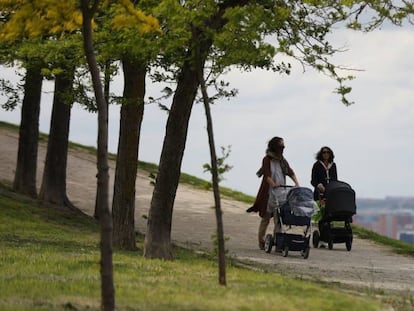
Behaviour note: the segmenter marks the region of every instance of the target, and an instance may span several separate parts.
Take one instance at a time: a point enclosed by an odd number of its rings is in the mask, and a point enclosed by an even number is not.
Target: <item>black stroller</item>
[[[352,247],[353,235],[351,226],[352,220],[352,216],[356,214],[355,192],[348,183],[340,181],[332,181],[326,186],[325,193],[325,205],[322,211],[322,216],[318,223],[318,230],[313,231],[312,241],[315,248],[319,246],[320,241],[328,243],[328,247],[331,251],[334,243],[345,243],[347,251],[350,251]],[[343,221],[343,226],[338,226],[338,222],[341,225]]]
[[[267,234],[265,238],[265,252],[270,253],[274,244],[276,250],[281,252],[282,256],[286,257],[289,251],[300,251],[303,258],[307,260],[310,250],[310,234],[311,218],[314,212],[316,205],[313,199],[313,193],[311,189],[302,187],[297,187],[289,190],[287,194],[285,203],[282,204],[279,209],[279,218],[282,229],[282,232],[273,234]],[[292,227],[300,227],[301,234],[295,234],[289,232]]]

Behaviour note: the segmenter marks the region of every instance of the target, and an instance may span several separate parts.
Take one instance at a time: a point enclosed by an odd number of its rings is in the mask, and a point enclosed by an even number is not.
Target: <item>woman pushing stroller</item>
[[[279,186],[286,185],[286,176],[289,176],[297,187],[300,185],[295,174],[288,162],[283,156],[283,152],[285,147],[283,138],[277,137],[273,137],[268,143],[266,154],[262,161],[262,166],[257,175],[263,177],[254,205],[247,210],[247,212],[258,212],[261,219],[258,232],[259,248],[264,249],[265,244],[264,240],[269,223],[272,215],[269,211],[274,211],[276,206],[273,206],[277,200],[278,195],[284,190],[286,190]],[[275,217],[275,232],[279,232],[281,230],[279,221],[279,217]]]
[[[324,200],[325,188],[330,181],[338,181],[336,164],[334,161],[334,154],[331,148],[324,146],[319,151],[316,155],[316,161],[312,168],[311,183],[314,188],[314,201],[319,201]],[[323,205],[321,201],[319,205]]]
[[[345,243],[348,251],[352,248],[353,235],[351,226],[352,216],[356,213],[355,192],[349,184],[338,180],[336,165],[334,161],[334,153],[329,147],[325,146],[320,149],[316,156],[317,161],[313,164],[311,183],[314,187],[314,200],[319,202],[320,210],[313,220],[318,222],[318,230],[313,231],[312,240],[314,248],[325,246],[322,242],[328,242],[328,249],[332,249],[334,243]],[[343,226],[338,225],[343,222]]]

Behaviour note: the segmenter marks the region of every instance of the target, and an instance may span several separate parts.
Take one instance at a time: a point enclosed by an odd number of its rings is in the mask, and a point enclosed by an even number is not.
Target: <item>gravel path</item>
[[[412,287],[414,276],[414,257],[403,256],[392,253],[387,247],[377,245],[372,242],[355,238],[350,252],[346,251],[344,244],[334,244],[334,250],[323,248],[316,249],[312,248],[308,259],[303,259],[298,252],[290,252],[287,258],[275,252],[268,254],[258,249],[256,235],[259,219],[258,215],[245,213],[246,204],[231,200],[222,199],[225,235],[230,239],[225,243],[230,255],[251,266],[269,270],[276,270],[283,274],[294,275],[301,278],[338,283],[355,287],[362,287],[369,290],[378,289],[388,292],[397,291],[404,295],[412,295],[414,291]],[[180,185],[177,193],[173,216],[172,238],[174,242],[197,249],[207,250],[212,249],[211,234],[215,232],[215,216],[213,206],[213,194],[206,191],[195,190],[188,186]],[[67,188],[68,196],[73,203],[87,214],[93,215],[96,183],[96,168],[94,155],[77,151],[70,153],[68,159]],[[0,181],[10,184],[14,177],[18,144],[18,133],[9,129],[0,128]],[[145,232],[146,224],[145,217],[148,213],[152,190],[149,179],[144,172],[138,172],[136,196],[137,200],[136,217],[137,230]],[[46,149],[46,144],[40,144],[38,158],[38,186],[40,186]],[[112,184],[115,163],[111,162],[110,178]]]

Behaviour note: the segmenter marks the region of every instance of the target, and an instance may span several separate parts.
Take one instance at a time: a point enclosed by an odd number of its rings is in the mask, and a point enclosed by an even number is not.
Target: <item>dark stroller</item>
[[[265,240],[265,252],[270,253],[274,244],[276,250],[281,252],[284,257],[287,257],[289,251],[300,251],[303,258],[307,260],[310,250],[310,232],[311,220],[316,204],[313,199],[313,193],[311,189],[302,187],[297,187],[291,189],[287,194],[285,202],[279,207],[279,218],[283,232],[272,234],[267,234]],[[300,233],[291,233],[292,227],[299,227]]]
[[[319,246],[320,241],[328,243],[328,248],[332,249],[334,243],[345,243],[347,251],[350,251],[352,247],[353,235],[351,226],[352,220],[352,216],[356,214],[355,192],[348,183],[338,181],[332,181],[326,186],[325,193],[325,205],[322,211],[322,216],[318,223],[318,229],[313,232],[312,240],[315,248]],[[338,222],[341,225],[343,221],[343,226],[338,226]]]

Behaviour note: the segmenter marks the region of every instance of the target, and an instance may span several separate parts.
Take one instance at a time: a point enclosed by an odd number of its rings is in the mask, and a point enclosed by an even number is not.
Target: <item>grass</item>
[[[174,249],[176,260],[172,262],[159,260],[147,260],[142,257],[142,238],[137,236],[138,252],[114,251],[114,272],[117,310],[181,310],[272,310],[276,309],[287,310],[383,310],[387,304],[377,298],[369,296],[350,294],[330,288],[326,285],[291,279],[272,272],[253,271],[228,264],[227,269],[227,287],[219,286],[218,281],[216,261],[205,255],[199,255],[181,248]],[[17,196],[10,197],[3,189],[0,198],[0,298],[0,310],[100,310],[99,241],[99,229],[94,219],[57,208],[39,206],[36,202]]]
[[[414,245],[401,241],[389,238],[385,236],[379,234],[367,229],[361,227],[353,226],[353,233],[357,236],[362,239],[367,239],[375,242],[379,244],[391,247],[394,252],[405,255],[414,256]]]

